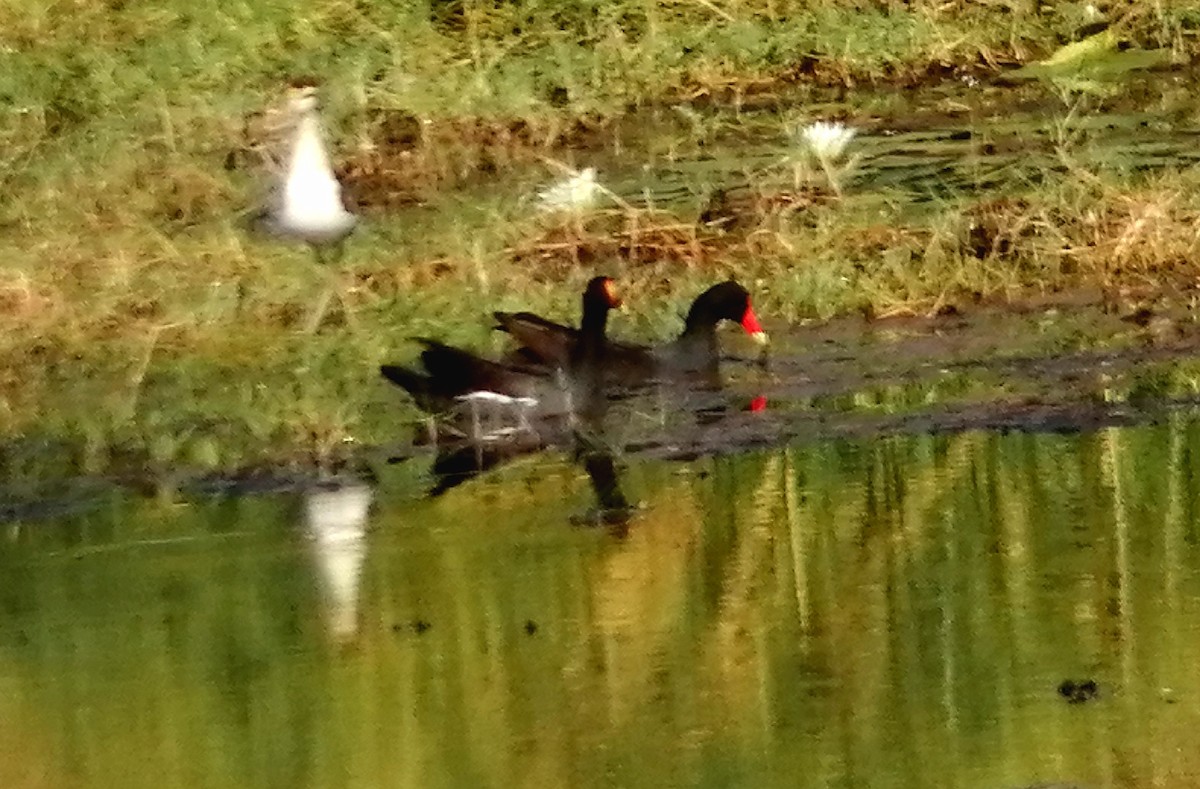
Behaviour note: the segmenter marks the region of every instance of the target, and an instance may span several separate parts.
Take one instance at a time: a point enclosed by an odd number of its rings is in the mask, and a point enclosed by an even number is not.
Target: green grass
[[[1186,172],[1146,177],[1096,168],[1093,181],[1050,177],[1014,208],[964,194],[921,214],[885,193],[854,195],[791,212],[763,203],[748,207],[749,228],[704,236],[698,255],[676,245],[672,256],[648,246],[635,261],[602,244],[631,225],[694,223],[700,205],[674,207],[664,215],[615,212],[588,218],[580,248],[596,256],[581,266],[546,248],[571,233],[532,218],[521,198],[550,176],[541,159],[657,162],[700,152],[701,137],[726,150],[763,138],[762,117],[742,114],[745,102],[777,101],[782,117],[855,86],[884,90],[844,95],[843,114],[883,105],[902,118],[893,87],[949,80],[1047,56],[1081,23],[1079,4],[1050,4],[1043,14],[1027,14],[1028,2],[931,3],[801,2],[455,2],[282,5],[231,1],[201,12],[188,3],[41,3],[12,0],[0,8],[0,382],[0,430],[10,448],[2,463],[9,478],[39,475],[55,462],[68,473],[130,468],[230,469],[265,462],[329,463],[361,446],[400,437],[410,407],[374,375],[379,362],[412,355],[408,337],[429,334],[487,349],[500,348],[485,319],[492,309],[531,308],[573,320],[580,286],[598,268],[622,277],[631,307],[616,329],[645,340],[673,333],[688,299],[716,278],[733,274],[755,290],[760,310],[779,323],[861,309],[882,313],[929,310],[943,301],[1070,285],[1078,276],[1118,276],[1093,247],[1128,237],[1122,271],[1151,279],[1194,248],[1194,179]],[[301,74],[321,75],[330,134],[364,205],[365,221],[339,271],[317,272],[305,250],[247,236],[237,215],[254,204],[259,182],[239,162],[245,117],[275,98],[282,79]],[[1143,48],[1163,48],[1178,63],[1194,55],[1200,19],[1193,10],[1135,5],[1122,33]],[[981,213],[992,222],[1029,224],[1015,251],[973,257],[962,242]],[[336,277],[348,307],[313,337],[297,330],[328,275]],[[1140,205],[1163,213],[1154,235],[1130,235]],[[390,139],[406,123],[419,130],[415,142]],[[1103,227],[1075,221],[1098,205]]]

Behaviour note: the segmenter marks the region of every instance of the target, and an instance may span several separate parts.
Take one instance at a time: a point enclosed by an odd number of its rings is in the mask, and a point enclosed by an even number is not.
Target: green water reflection
[[[573,526],[569,517],[588,507],[593,493],[580,469],[552,457],[533,458],[424,502],[400,475],[345,493],[178,502],[121,495],[61,522],[12,525],[0,543],[0,787],[285,787],[608,786],[1002,787],[1067,780],[1090,786],[1181,786],[1200,780],[1194,733],[1200,725],[1200,556],[1195,525],[1200,497],[1200,419],[1178,415],[1168,424],[1071,436],[975,433],[838,442],[678,464],[631,464],[621,479],[626,495],[643,503],[624,531]],[[1070,705],[1055,690],[1065,678],[1095,678],[1101,695],[1090,703]]]

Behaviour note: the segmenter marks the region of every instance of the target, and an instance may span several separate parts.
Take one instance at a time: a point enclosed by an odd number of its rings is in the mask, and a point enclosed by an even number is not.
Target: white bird
[[[357,225],[357,217],[346,209],[342,201],[341,187],[333,170],[322,133],[315,87],[304,86],[294,89],[289,97],[288,111],[293,120],[291,143],[287,165],[267,207],[259,216],[262,226],[274,234],[304,241],[312,247],[319,263],[326,260],[325,250],[333,248],[335,259],[340,256],[344,241]]]

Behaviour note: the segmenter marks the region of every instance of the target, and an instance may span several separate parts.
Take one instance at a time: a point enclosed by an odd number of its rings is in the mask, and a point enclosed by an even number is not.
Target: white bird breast
[[[302,232],[318,233],[339,231],[354,219],[345,209],[341,200],[341,187],[335,176],[321,137],[317,119],[309,114],[300,123],[285,184],[282,217],[284,223]]]

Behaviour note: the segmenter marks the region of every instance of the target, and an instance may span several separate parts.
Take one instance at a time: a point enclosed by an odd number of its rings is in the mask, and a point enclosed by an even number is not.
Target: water
[[[1200,769],[1193,733],[1200,722],[1198,505],[1200,501],[1200,418],[1181,410],[1159,424],[1064,435],[976,431],[831,440],[681,463],[631,459],[621,467],[620,488],[638,507],[623,525],[578,525],[596,500],[587,476],[563,455],[530,456],[426,500],[419,461],[381,468],[378,480],[333,491],[238,497],[147,498],[116,490],[55,521],[10,524],[0,545],[0,787],[393,787],[509,786],[1004,787],[1063,780],[1093,787],[1197,785]],[[1065,679],[1098,683],[1096,699],[1072,705],[1057,690]]]

